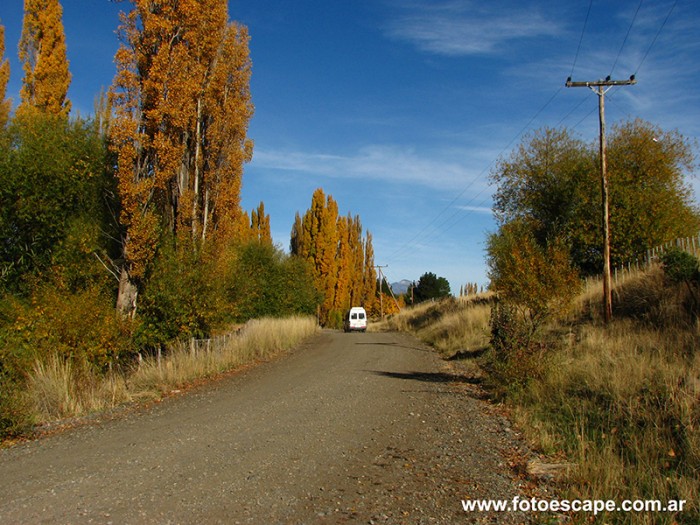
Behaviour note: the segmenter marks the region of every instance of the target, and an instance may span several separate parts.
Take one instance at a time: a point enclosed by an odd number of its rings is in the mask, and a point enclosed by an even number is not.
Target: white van
[[[345,322],[345,332],[354,331],[366,331],[367,325],[367,315],[365,309],[362,307],[352,307],[348,313]]]

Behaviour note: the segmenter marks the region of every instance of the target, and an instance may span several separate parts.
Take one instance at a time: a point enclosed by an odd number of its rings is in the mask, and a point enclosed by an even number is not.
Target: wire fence
[[[239,336],[242,327],[238,327],[224,334],[202,339],[191,338],[188,340],[182,340],[171,342],[165,346],[161,345],[156,348],[154,356],[159,366],[163,357],[175,351],[187,351],[194,357],[214,352],[221,352],[230,346],[233,340]],[[144,356],[139,352],[138,357],[139,364],[143,362]]]
[[[622,284],[630,278],[635,277],[651,268],[653,266],[659,264],[660,257],[669,250],[673,248],[679,249],[697,257],[700,256],[700,233],[695,236],[677,239],[651,249],[647,250],[645,254],[641,255],[636,259],[613,269],[612,274],[613,285],[618,285]],[[586,278],[586,290],[600,285],[603,279],[603,275],[599,275]]]

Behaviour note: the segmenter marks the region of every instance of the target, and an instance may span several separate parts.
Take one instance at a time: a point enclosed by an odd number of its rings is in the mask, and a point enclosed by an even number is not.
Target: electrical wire
[[[676,6],[678,0],[675,0],[662,24],[661,25],[650,45],[641,61],[634,74],[636,76],[639,70],[645,61],[651,50],[655,44],[661,32],[664,28],[669,18]]]
[[[590,0],[582,31],[581,34],[576,52],[572,66],[570,77],[573,77],[574,69],[575,68],[580,51],[585,32],[591,11],[593,0]]]
[[[389,256],[387,260],[392,260],[415,248],[415,241],[448,231],[458,224],[470,214],[476,212],[472,209],[464,209],[471,205],[485,192],[487,188],[483,188],[473,196],[460,208],[438,223],[439,219],[465,194],[467,190],[489,170],[512,144],[525,133],[539,116],[554,100],[559,94],[563,88],[561,87],[557,90],[499,153],[496,158],[492,161],[482,170],[424,227]],[[646,59],[676,6],[678,0],[675,0],[672,6],[641,61],[635,72],[635,76]],[[590,0],[583,27],[572,66],[571,73],[572,77],[576,66],[592,7],[592,0]],[[612,67],[611,74],[614,70],[625,46],[644,0],[640,1]],[[572,129],[576,129],[596,111],[595,106],[573,125]],[[557,123],[557,127],[577,110],[587,99],[583,99],[574,107]],[[489,204],[488,200],[478,204]]]
[[[639,4],[631,22],[630,27],[629,27],[616,58],[611,69],[610,74],[612,76],[618,61],[621,55],[627,40],[633,27],[636,20],[638,14],[643,3],[643,0],[640,0]]]

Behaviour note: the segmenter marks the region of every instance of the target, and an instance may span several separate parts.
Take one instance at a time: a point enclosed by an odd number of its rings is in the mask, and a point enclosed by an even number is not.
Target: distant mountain
[[[412,285],[412,281],[405,279],[391,284],[391,288],[394,294],[397,295],[405,294],[408,290],[411,285]]]

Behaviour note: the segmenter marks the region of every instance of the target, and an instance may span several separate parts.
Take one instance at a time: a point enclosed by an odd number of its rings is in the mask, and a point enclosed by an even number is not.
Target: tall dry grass
[[[687,314],[687,290],[681,285],[670,285],[664,278],[662,270],[657,267],[629,279],[613,290],[614,322],[608,326],[602,325],[602,288],[591,287],[578,298],[574,312],[565,319],[551,322],[542,336],[542,350],[548,354],[541,361],[536,380],[525,380],[514,390],[511,385],[501,385],[516,422],[536,449],[558,461],[573,463],[574,467],[558,487],[561,496],[576,499],[629,500],[687,500],[683,513],[579,513],[569,517],[571,523],[642,524],[700,524],[698,504],[700,484],[700,330],[697,320]],[[450,301],[409,308],[380,327],[410,331],[447,355],[462,347],[488,344],[489,324],[488,305]]]
[[[34,421],[39,423],[80,416],[113,408],[130,402],[156,398],[190,383],[228,371],[261,359],[267,359],[292,348],[319,330],[315,319],[308,317],[292,317],[284,319],[265,319],[249,321],[234,337],[226,338],[223,344],[214,344],[207,350],[193,352],[188,344],[175,344],[159,359],[155,357],[145,359],[129,373],[97,374],[85,365],[56,356],[37,362],[29,379],[26,395],[34,408]]]
[[[567,496],[580,499],[611,499],[619,501],[630,499],[686,500],[689,510],[682,514],[600,514],[600,523],[697,523],[699,516],[696,498],[700,491],[700,355],[696,352],[688,353],[694,335],[683,332],[645,328],[630,320],[621,320],[608,327],[582,326],[575,342],[556,353],[554,365],[549,368],[542,381],[530,384],[513,402],[518,404],[518,422],[529,431],[529,436],[546,452],[564,454],[578,465],[567,481]],[[589,523],[590,515],[574,516],[573,523]]]
[[[410,308],[406,308],[386,320],[370,327],[375,330],[396,330],[412,333],[447,357],[451,357],[457,353],[463,355],[480,352],[489,344],[489,327],[491,294],[486,293],[457,299],[450,298],[434,302],[424,302]]]

